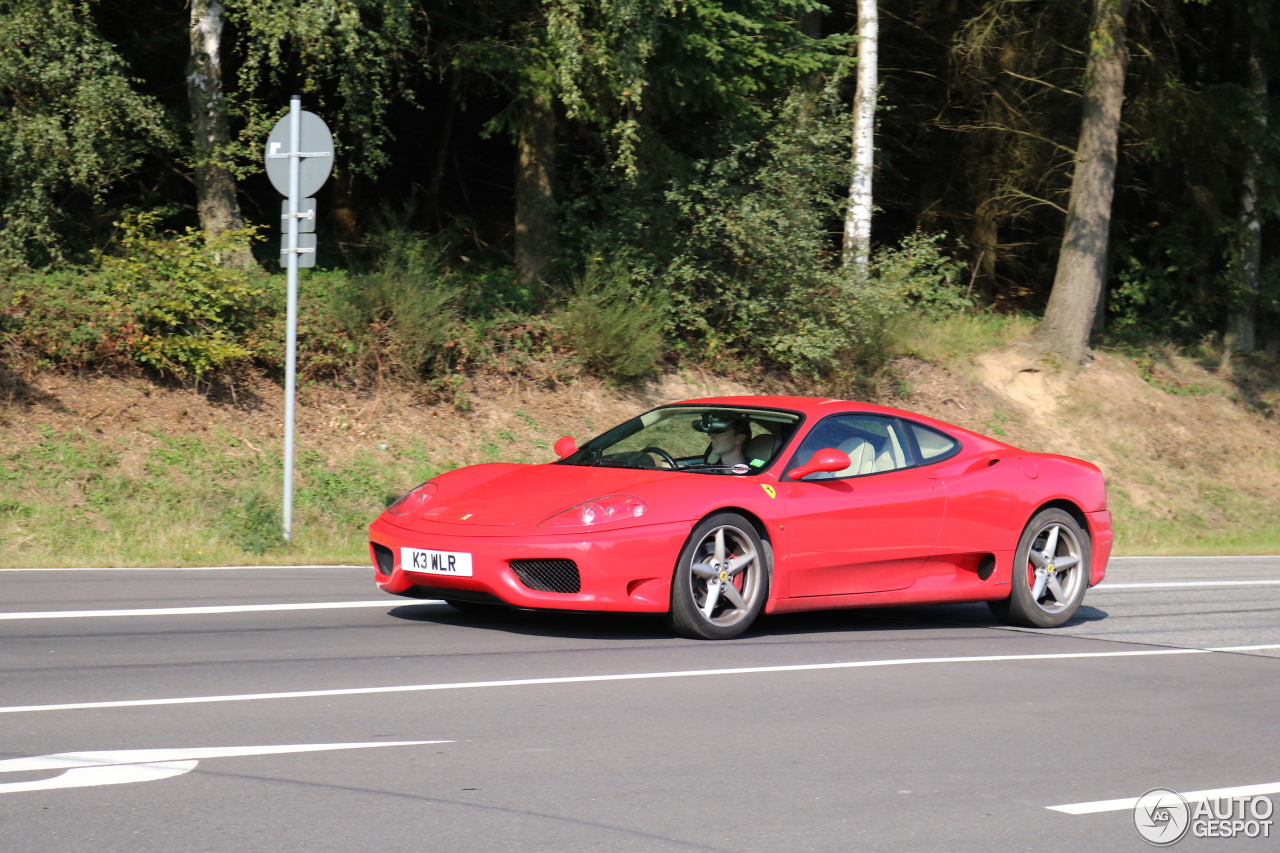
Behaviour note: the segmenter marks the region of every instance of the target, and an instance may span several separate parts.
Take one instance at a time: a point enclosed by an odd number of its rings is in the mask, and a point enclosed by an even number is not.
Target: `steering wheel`
[[[655,446],[647,446],[640,451],[643,453],[652,453],[656,454],[669,464],[672,469],[676,469],[679,467],[674,458],[666,451]]]

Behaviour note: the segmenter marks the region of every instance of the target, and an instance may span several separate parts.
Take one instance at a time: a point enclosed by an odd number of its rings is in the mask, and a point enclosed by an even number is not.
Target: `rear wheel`
[[[694,529],[681,553],[673,579],[668,621],[673,630],[683,636],[696,639],[729,639],[740,635],[750,626],[762,609],[768,595],[770,563],[767,550],[751,523],[736,513],[719,513],[703,521]]]
[[[1016,551],[1009,599],[988,604],[997,617],[1009,624],[1025,627],[1042,628],[1058,627],[1070,620],[1080,606],[1089,583],[1091,560],[1091,544],[1087,535],[1072,516],[1060,509],[1047,509],[1038,513],[1025,528]]]

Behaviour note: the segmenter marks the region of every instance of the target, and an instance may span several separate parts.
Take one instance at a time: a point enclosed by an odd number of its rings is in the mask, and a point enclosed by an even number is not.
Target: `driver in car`
[[[705,461],[710,462],[712,456],[718,457],[718,464],[729,466],[746,463],[744,448],[751,435],[751,430],[748,418],[730,413],[707,414],[699,421],[695,421],[694,427],[697,431],[707,433],[710,442]]]

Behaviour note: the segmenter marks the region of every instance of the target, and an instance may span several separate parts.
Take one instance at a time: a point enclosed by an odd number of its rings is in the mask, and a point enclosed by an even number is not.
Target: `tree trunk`
[[[190,57],[188,65],[187,86],[194,133],[195,175],[198,214],[202,228],[208,236],[216,236],[227,230],[243,228],[245,224],[238,203],[234,178],[227,168],[217,163],[217,159],[230,140],[222,86],[220,51],[224,23],[223,8],[219,0],[190,0]],[[254,264],[248,249],[223,257],[223,264],[247,268]]]
[[[971,237],[972,245],[976,252],[974,264],[974,280],[980,301],[988,305],[993,302],[996,292],[996,270],[999,253],[999,222],[997,217],[998,205],[989,195],[977,205]],[[988,193],[994,191],[994,182],[984,181],[984,187]]]
[[[525,287],[541,280],[545,266],[555,259],[557,252],[557,236],[552,185],[554,172],[555,138],[555,114],[550,98],[540,94],[531,98],[525,107],[518,139],[518,158],[516,184],[515,250],[518,282]]]
[[[1256,315],[1261,273],[1261,220],[1257,209],[1258,195],[1258,178],[1262,165],[1261,156],[1256,142],[1249,147],[1244,163],[1241,200],[1241,214],[1242,238],[1240,249],[1241,277],[1240,281],[1241,293],[1232,295],[1241,300],[1230,314],[1228,322],[1228,334],[1234,349],[1241,352],[1252,352],[1256,347]],[[1261,4],[1249,3],[1247,18],[1250,22],[1250,32],[1247,36],[1249,83],[1261,131],[1266,127],[1265,106],[1267,94],[1267,80],[1261,61],[1258,31],[1266,22],[1260,19]]]
[[[1085,76],[1081,130],[1076,153],[1065,231],[1053,286],[1044,317],[1034,336],[1037,344],[1074,364],[1082,362],[1088,355],[1088,337],[1094,319],[1107,265],[1107,248],[1117,160],[1117,147],[1126,69],[1125,22],[1129,0],[1095,0]]]
[[[864,277],[868,268],[870,253],[872,206],[872,173],[874,161],[874,127],[878,80],[878,18],[876,0],[858,0],[858,63],[853,112],[853,173],[845,222],[842,263],[846,267],[853,267]]]
[[[356,177],[352,169],[341,164],[336,164],[333,173],[333,190],[329,207],[329,219],[335,229],[338,240],[344,244],[360,243],[362,236],[359,215],[356,208]]]
[[[460,96],[459,91],[458,74],[451,75],[451,80],[448,99],[438,135],[438,145],[435,162],[432,170],[428,191],[437,228],[443,227],[440,209],[440,196],[452,142],[453,125]]]

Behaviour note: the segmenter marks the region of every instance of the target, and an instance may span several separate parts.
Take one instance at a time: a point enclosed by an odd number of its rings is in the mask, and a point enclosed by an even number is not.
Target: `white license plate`
[[[449,552],[401,547],[401,566],[403,570],[412,572],[467,577],[472,577],[472,561],[470,553],[460,552]]]

